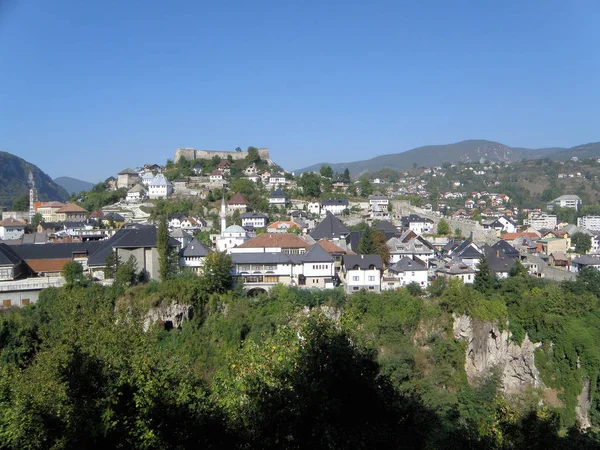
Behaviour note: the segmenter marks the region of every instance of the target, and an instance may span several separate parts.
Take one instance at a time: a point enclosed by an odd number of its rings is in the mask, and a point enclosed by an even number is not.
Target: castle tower
[[[38,202],[38,192],[35,186],[35,182],[34,177],[32,172],[30,170],[29,175],[29,183],[30,187],[29,196],[29,220],[32,220],[35,213],[35,203]]]
[[[224,196],[223,195],[220,213],[221,231],[221,233],[223,233],[227,227],[226,223],[227,209]]]

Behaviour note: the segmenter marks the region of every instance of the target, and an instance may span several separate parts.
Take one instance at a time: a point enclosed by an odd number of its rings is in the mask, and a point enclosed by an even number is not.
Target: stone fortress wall
[[[206,159],[211,159],[215,156],[218,156],[223,159],[227,159],[229,155],[234,160],[238,160],[245,159],[248,154],[247,151],[238,152],[205,150],[199,150],[188,148],[180,148],[176,150],[174,162],[177,162],[182,156],[187,160]],[[270,161],[269,149],[265,148],[259,148],[258,151],[260,159]]]

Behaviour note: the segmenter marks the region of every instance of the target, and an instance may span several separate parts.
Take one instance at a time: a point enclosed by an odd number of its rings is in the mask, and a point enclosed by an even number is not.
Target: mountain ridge
[[[519,147],[511,147],[498,142],[481,139],[471,139],[451,144],[433,145],[422,146],[402,152],[379,155],[369,159],[339,163],[331,163],[325,162],[312,165],[293,171],[297,174],[309,171],[318,171],[323,164],[331,166],[334,172],[342,173],[347,167],[352,176],[387,168],[397,170],[408,169],[414,165],[428,167],[441,165],[445,162],[452,163],[476,161],[484,160],[509,163],[526,159],[537,159],[547,157],[551,159],[562,160],[568,159],[573,156],[586,157],[600,157],[600,143],[591,143],[569,148],[561,147],[553,147],[534,149]]]
[[[35,165],[27,161],[22,158],[7,152],[0,152],[0,207],[11,207],[14,201],[19,197],[29,194],[29,183],[28,179],[30,170],[33,176],[40,200],[43,201],[53,200],[60,201],[65,201],[69,196],[65,189],[54,182],[52,178]]]
[[[94,183],[92,183],[74,178],[66,176],[61,176],[63,177],[58,177],[53,180],[56,184],[64,188],[66,192],[71,193],[79,194],[80,192],[87,191],[94,187]]]

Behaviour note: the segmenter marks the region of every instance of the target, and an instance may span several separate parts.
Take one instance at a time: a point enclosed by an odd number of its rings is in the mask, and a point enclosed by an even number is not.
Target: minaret
[[[224,232],[227,227],[226,222],[227,209],[224,196],[223,195],[222,201],[220,214],[221,228],[221,234]]]
[[[33,173],[30,170],[29,175],[29,183],[30,187],[29,196],[29,220],[32,220],[35,213],[35,204],[38,200],[38,193],[35,184]]]

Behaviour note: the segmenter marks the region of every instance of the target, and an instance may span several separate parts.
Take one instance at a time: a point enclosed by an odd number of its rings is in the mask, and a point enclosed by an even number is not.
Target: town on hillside
[[[600,208],[594,185],[600,172],[600,159],[553,162],[490,163],[483,161],[399,171],[386,170],[352,179],[348,170],[338,174],[325,164],[319,172],[289,173],[271,161],[268,150],[251,147],[245,152],[239,148],[232,152],[178,149],[175,160],[123,169],[90,190],[72,196],[67,202],[39,201],[37,186],[30,176],[29,203],[22,211],[3,211],[0,226],[0,297],[3,308],[23,306],[35,302],[42,288],[65,285],[65,267],[74,262],[81,264],[82,273],[99,284],[112,284],[121,264],[131,264],[137,281],[160,279],[160,222],[167,226],[166,247],[174,262],[170,270],[202,274],[207,258],[216,251],[228,255],[231,273],[249,296],[265,292],[279,284],[305,289],[343,289],[347,295],[363,290],[377,292],[408,287],[418,293],[439,278],[472,284],[483,265],[501,279],[524,270],[533,276],[566,281],[586,267],[600,268]],[[527,177],[513,179],[517,170],[529,170]]]

